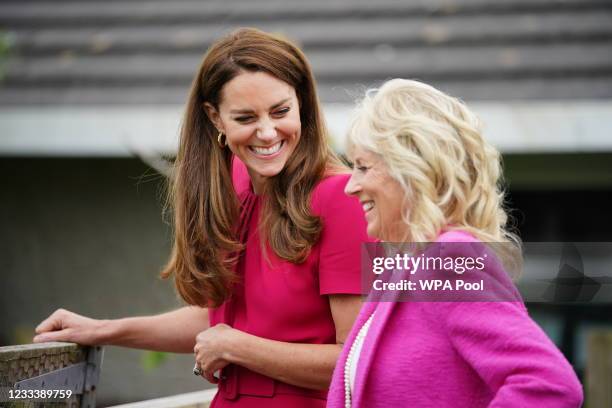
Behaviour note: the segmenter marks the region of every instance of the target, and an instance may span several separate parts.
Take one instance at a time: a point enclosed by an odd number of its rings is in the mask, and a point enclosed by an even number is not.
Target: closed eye
[[[369,167],[359,164],[354,163],[349,161],[347,164],[348,164],[349,168],[351,168],[353,170],[357,170],[357,171],[365,173],[368,169],[369,171]]]
[[[255,119],[254,118],[253,116],[240,116],[235,118],[234,119],[234,120],[240,123],[247,123]]]
[[[271,114],[275,117],[284,117],[288,112],[289,114],[290,109],[289,107],[285,107],[287,108],[283,108],[275,111]]]

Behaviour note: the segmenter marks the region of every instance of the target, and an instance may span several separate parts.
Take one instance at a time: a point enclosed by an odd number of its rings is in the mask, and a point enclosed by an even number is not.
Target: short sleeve
[[[362,243],[371,241],[366,234],[367,225],[359,200],[355,197],[347,195],[343,192],[350,175],[335,175],[322,180],[313,193],[313,212],[321,216],[323,225],[322,234],[319,243],[319,258],[318,262],[319,290],[321,295],[336,294],[361,294],[361,276],[360,253]]]

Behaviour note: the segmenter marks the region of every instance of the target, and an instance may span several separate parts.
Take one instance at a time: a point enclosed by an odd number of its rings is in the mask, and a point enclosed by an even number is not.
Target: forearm
[[[103,344],[160,351],[183,353],[192,353],[194,348],[196,335],[209,327],[208,309],[194,306],[188,306],[170,312],[152,316],[133,317],[114,320],[107,320],[102,323],[100,336]]]
[[[229,349],[226,354],[226,359],[231,362],[280,381],[301,387],[321,390],[329,387],[334,368],[343,345],[335,344],[300,344],[283,342],[261,338],[242,332],[238,332],[236,339],[228,344]]]

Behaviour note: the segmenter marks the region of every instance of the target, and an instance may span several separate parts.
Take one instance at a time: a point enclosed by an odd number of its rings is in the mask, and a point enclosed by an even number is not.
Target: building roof
[[[180,104],[185,101],[188,88],[206,49],[214,39],[240,26],[252,26],[285,35],[301,45],[312,64],[323,102],[350,102],[365,89],[392,77],[407,77],[425,81],[466,100],[552,100],[612,98],[612,0],[429,0],[425,1],[365,0],[276,0],[248,1],[151,0],[133,1],[99,0],[71,1],[11,0],[0,3],[0,28],[6,32],[13,44],[0,86],[0,105],[22,105]]]

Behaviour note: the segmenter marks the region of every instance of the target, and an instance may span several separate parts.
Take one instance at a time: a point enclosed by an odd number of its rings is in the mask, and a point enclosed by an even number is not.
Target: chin
[[[277,175],[282,171],[284,167],[284,162],[281,166],[281,164],[273,166],[267,166],[262,168],[256,169],[256,172],[263,177],[273,177]]]
[[[375,226],[369,227],[371,226],[368,226],[367,231],[367,235],[372,238],[378,239],[382,239],[379,235],[378,227],[377,229]]]

